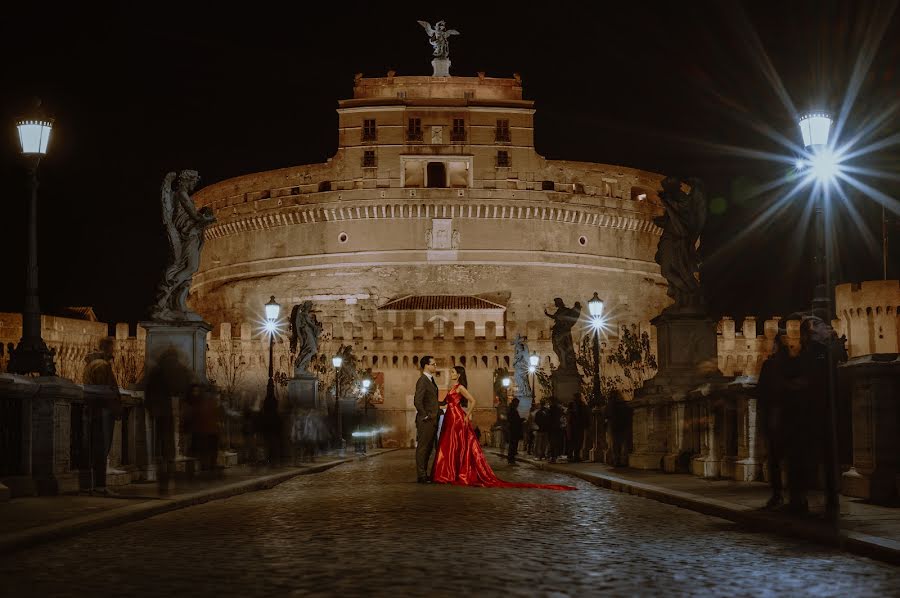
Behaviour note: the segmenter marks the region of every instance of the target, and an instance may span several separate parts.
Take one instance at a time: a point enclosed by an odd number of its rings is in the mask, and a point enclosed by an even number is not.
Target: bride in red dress
[[[454,366],[450,371],[451,387],[446,397],[447,406],[442,425],[432,476],[432,482],[469,486],[535,488],[558,490],[575,490],[574,486],[550,485],[505,482],[496,476],[486,459],[471,424],[471,418],[475,403],[475,399],[466,388],[467,382],[465,368],[461,366]],[[467,402],[467,409],[463,408],[459,402],[464,398]]]

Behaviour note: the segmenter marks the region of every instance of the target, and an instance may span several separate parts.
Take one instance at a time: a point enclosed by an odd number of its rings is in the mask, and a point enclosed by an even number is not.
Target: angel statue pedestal
[[[206,360],[207,336],[212,329],[212,325],[203,321],[145,321],[139,323],[146,331],[145,373],[154,371],[164,354],[173,352],[177,355],[179,363],[192,372],[192,383],[204,385],[208,384]]]
[[[436,58],[431,61],[433,68],[433,77],[450,77],[450,69],[451,61],[447,58]]]
[[[153,424],[147,427],[147,446],[151,447],[151,456],[164,457],[167,475],[171,476],[180,473],[190,473],[198,469],[198,460],[188,456],[189,436],[183,431],[184,407],[192,388],[208,386],[206,359],[207,336],[213,327],[205,321],[144,321],[139,324],[146,330],[144,378],[143,384],[145,393],[144,405]],[[148,480],[156,480],[158,463],[150,462],[146,474]]]
[[[313,374],[306,372],[295,372],[294,377],[288,381],[287,385],[289,402],[293,407],[303,409],[312,409],[325,408],[325,405],[319,405],[317,400],[318,394],[318,378]]]

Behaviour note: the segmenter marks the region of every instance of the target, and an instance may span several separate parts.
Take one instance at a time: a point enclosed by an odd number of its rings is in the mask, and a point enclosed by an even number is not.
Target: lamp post
[[[274,296],[270,296],[270,301],[265,304],[265,318],[266,316],[265,330],[269,337],[269,361],[267,391],[263,406],[264,413],[270,415],[276,412],[276,404],[274,380],[273,361],[274,340],[277,329],[277,321],[280,311],[280,306],[275,300]]]
[[[815,180],[813,187],[813,197],[816,223],[814,260],[816,281],[812,302],[812,312],[830,326],[834,316],[831,295],[832,288],[831,269],[831,244],[827,241],[828,229],[826,219],[826,194],[823,188],[829,184],[836,173],[837,167],[836,160],[829,142],[832,120],[829,115],[821,112],[805,114],[799,120],[799,126],[805,147],[810,154],[809,165]],[[826,452],[825,475],[826,517],[836,523],[839,516],[837,441],[836,420],[836,378],[834,348],[830,339],[826,346],[826,437],[829,445]]]
[[[370,432],[371,428],[368,423],[368,416],[369,394],[372,381],[367,377],[362,380],[363,395],[364,401],[364,411],[362,431],[363,433],[361,444],[362,454],[367,452],[368,435]]]
[[[594,363],[593,388],[593,402],[595,406],[600,405],[602,399],[600,377],[600,355],[599,336],[604,323],[603,316],[603,302],[599,297],[597,292],[594,292],[593,296],[588,302],[588,306],[591,319],[590,324],[593,331],[593,357]]]
[[[57,373],[52,354],[41,337],[41,317],[38,294],[37,215],[37,194],[38,182],[37,173],[40,160],[46,153],[53,124],[51,119],[39,118],[19,119],[16,125],[20,142],[22,155],[26,160],[28,169],[30,197],[28,213],[28,252],[26,272],[26,294],[22,318],[22,336],[20,342],[11,355],[8,367],[8,372],[20,374],[36,373],[40,376],[53,376]],[[36,109],[41,105],[38,101]]]
[[[529,356],[529,366],[528,370],[531,377],[532,403],[536,400],[536,389],[535,385],[536,371],[538,367],[540,359],[536,353],[534,353]]]
[[[343,449],[342,425],[340,407],[340,374],[343,363],[343,358],[339,355],[332,357],[332,363],[335,370],[335,407],[336,433],[339,449]]]
[[[595,291],[593,296],[588,302],[590,317],[590,323],[593,333],[593,359],[594,363],[592,409],[594,424],[594,445],[590,452],[591,461],[603,461],[603,456],[607,449],[605,438],[604,414],[602,404],[600,369],[600,354],[599,335],[605,324],[603,310],[604,304]]]

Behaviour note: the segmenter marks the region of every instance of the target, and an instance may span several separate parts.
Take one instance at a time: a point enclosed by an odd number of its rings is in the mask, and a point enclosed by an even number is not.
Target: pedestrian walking
[[[563,427],[565,420],[565,414],[556,397],[550,398],[550,406],[548,410],[549,462],[556,463],[558,458],[563,452],[563,444],[564,432]]]
[[[574,396],[574,400],[570,403],[567,421],[567,431],[569,440],[568,451],[568,457],[570,462],[578,462],[582,461],[585,438],[585,433],[589,423],[589,409],[581,392],[576,392]]]
[[[829,462],[824,456],[827,449],[825,431],[827,400],[828,368],[828,352],[827,342],[838,343],[829,325],[820,318],[813,316],[803,319],[800,328],[801,348],[799,354],[788,362],[785,384],[787,397],[785,401],[785,426],[790,432],[786,446],[788,469],[788,485],[790,497],[788,512],[800,515],[808,513],[807,492],[814,482],[820,464]],[[826,489],[826,494],[831,495],[830,489]]]
[[[508,438],[508,443],[507,460],[510,465],[516,465],[516,457],[519,443],[523,436],[523,420],[518,411],[520,402],[518,398],[513,398],[508,409],[507,417],[509,433]]]
[[[789,349],[785,342],[785,330],[780,330],[774,339],[772,352],[763,364],[758,379],[756,390],[758,413],[758,419],[761,423],[763,435],[766,441],[769,484],[771,488],[771,496],[763,508],[768,509],[775,509],[783,505],[782,464],[785,454],[785,444],[788,432],[785,426],[785,376],[791,358]]]
[[[115,420],[122,417],[122,410],[118,384],[112,368],[112,362],[115,343],[114,339],[107,337],[100,341],[99,350],[86,355],[83,376],[84,385],[99,387],[96,399],[92,393],[88,406],[88,413],[90,420],[90,435],[91,493],[110,494],[106,486],[106,477],[108,458],[112,443]]]
[[[194,376],[193,371],[181,362],[177,349],[171,348],[164,351],[158,359],[156,364],[147,375],[145,387],[145,406],[153,419],[154,455],[157,461],[157,478],[161,494],[170,492],[169,482],[175,472],[176,445],[175,404],[186,399]]]
[[[539,460],[543,460],[547,458],[549,449],[549,440],[550,418],[549,410],[546,401],[541,401],[540,407],[535,414],[534,422],[536,427],[535,437],[534,456]]]

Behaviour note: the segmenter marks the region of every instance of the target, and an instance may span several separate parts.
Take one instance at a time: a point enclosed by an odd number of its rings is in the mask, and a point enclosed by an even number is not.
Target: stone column
[[[30,398],[30,472],[37,494],[54,494],[79,491],[78,471],[72,471],[71,452],[71,406],[72,402],[81,400],[82,392],[80,387],[63,378],[53,377],[38,378],[37,384],[39,391]]]
[[[738,401],[741,408],[739,415],[739,425],[738,460],[735,465],[735,472],[734,479],[741,481],[753,481],[762,478],[762,463],[757,454],[758,438],[757,399],[750,397],[744,397]]]
[[[876,502],[890,502],[900,494],[900,360],[897,353],[889,354],[874,354],[852,359],[839,367],[851,377],[852,434],[853,446],[853,467],[843,474],[842,485],[844,495],[867,499]]]

